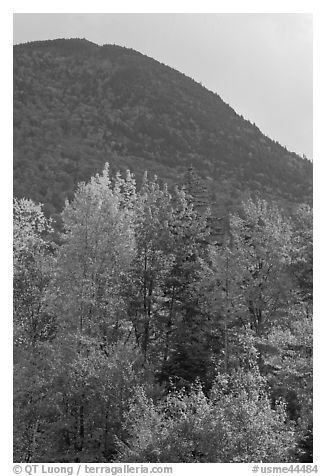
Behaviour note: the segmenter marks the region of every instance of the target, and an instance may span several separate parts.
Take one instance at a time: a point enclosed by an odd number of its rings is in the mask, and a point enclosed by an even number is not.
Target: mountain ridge
[[[260,133],[262,134],[268,139],[278,144],[282,147],[287,150],[289,154],[293,154],[301,158],[305,157],[311,162],[312,162],[312,159],[308,158],[303,155],[302,156],[297,152],[288,149],[287,146],[283,145],[278,141],[273,139],[266,133],[261,131],[261,129],[257,126],[255,122],[251,123],[250,118],[245,117],[233,107],[221,98],[221,96],[215,91],[206,86],[199,81],[169,65],[153,58],[132,48],[127,47],[115,44],[98,44],[85,38],[75,38],[70,38],[72,39],[61,38],[45,40],[29,41],[30,42],[19,43],[14,45],[14,49],[24,48],[28,47],[35,48],[39,48],[43,49],[47,47],[51,47],[56,48],[61,45],[65,47],[68,41],[71,44],[75,43],[76,46],[80,46],[87,47],[90,51],[91,47],[95,50],[99,48],[111,48],[111,47],[130,52],[136,55],[140,55],[164,66],[188,78],[209,92],[215,95],[222,100],[222,102],[228,106],[239,116],[250,124],[257,128]],[[67,49],[63,49],[62,53],[71,55],[72,49],[67,53]]]
[[[16,196],[30,195],[34,200],[44,202],[50,214],[58,212],[63,205],[64,198],[69,198],[78,181],[87,179],[93,174],[100,171],[106,161],[111,163],[113,170],[129,168],[139,176],[146,168],[171,183],[180,181],[185,170],[192,165],[204,179],[211,183],[211,190],[227,207],[244,193],[259,191],[262,195],[291,202],[312,202],[312,163],[288,150],[262,133],[257,126],[239,115],[215,93],[178,71],[134,50],[116,45],[97,45],[84,39],[57,39],[14,45],[14,187]]]

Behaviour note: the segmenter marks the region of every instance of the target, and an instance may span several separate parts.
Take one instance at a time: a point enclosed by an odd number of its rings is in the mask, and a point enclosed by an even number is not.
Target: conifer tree
[[[200,177],[192,166],[190,166],[184,175],[183,180],[183,188],[186,194],[190,199],[193,204],[194,208],[200,213],[204,213],[210,205],[209,200],[209,194],[208,190],[207,185],[204,180]]]
[[[165,286],[165,294],[167,298],[168,316],[165,339],[165,346],[164,363],[160,377],[161,381],[167,381],[171,378],[176,378],[183,382],[194,381],[198,376],[204,379],[209,368],[208,358],[209,350],[206,340],[207,330],[207,318],[201,311],[200,281],[203,263],[207,258],[207,241],[208,231],[206,217],[200,215],[195,209],[190,197],[181,189],[176,189],[174,204],[173,215],[170,228],[173,239],[174,261]]]

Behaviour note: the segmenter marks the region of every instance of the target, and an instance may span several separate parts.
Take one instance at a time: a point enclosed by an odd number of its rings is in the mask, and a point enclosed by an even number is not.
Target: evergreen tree
[[[183,180],[183,190],[185,191],[186,195],[191,201],[195,209],[200,213],[204,213],[210,205],[208,187],[204,180],[200,177],[192,166],[190,166],[184,175]]]
[[[160,377],[160,381],[167,381],[171,378],[180,380],[181,384],[193,381],[198,377],[206,380],[206,374],[210,371],[209,358],[209,347],[207,343],[207,317],[201,313],[201,302],[204,298],[200,293],[200,281],[203,264],[207,258],[207,242],[208,230],[206,217],[199,215],[190,199],[183,190],[176,189],[173,214],[170,228],[173,239],[174,262],[165,285],[166,306],[168,307],[168,319],[166,329],[164,363]]]

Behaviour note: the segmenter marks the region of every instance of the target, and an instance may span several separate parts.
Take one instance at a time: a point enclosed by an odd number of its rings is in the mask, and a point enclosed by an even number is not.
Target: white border
[[[206,1],[185,3],[168,0],[164,2],[135,1],[113,2],[94,0],[90,2],[81,1],[73,2],[59,0],[54,3],[35,1],[16,1],[1,7],[1,104],[2,108],[1,121],[2,140],[1,175],[1,221],[2,225],[1,242],[1,262],[2,266],[1,281],[2,315],[0,320],[2,341],[0,361],[2,365],[2,380],[1,405],[2,413],[1,448],[6,469],[2,474],[12,474],[12,382],[12,351],[11,340],[12,292],[12,270],[11,247],[12,226],[11,211],[12,185],[12,13],[161,13],[187,12],[198,13],[314,13],[314,206],[315,210],[314,241],[315,257],[314,276],[315,300],[314,347],[315,351],[314,364],[314,419],[315,427],[314,450],[314,461],[319,467],[319,474],[323,474],[324,450],[323,438],[324,394],[323,382],[325,377],[323,347],[325,347],[325,317],[322,310],[325,305],[323,297],[324,292],[325,256],[323,251],[325,238],[325,212],[324,208],[325,154],[325,91],[326,85],[325,68],[326,20],[321,2],[295,1],[279,1],[269,2],[247,1],[212,2]],[[233,465],[207,464],[199,470],[216,475],[221,469],[224,474],[251,474],[252,465],[242,464]],[[180,465],[176,467],[174,474],[196,473],[199,465]]]

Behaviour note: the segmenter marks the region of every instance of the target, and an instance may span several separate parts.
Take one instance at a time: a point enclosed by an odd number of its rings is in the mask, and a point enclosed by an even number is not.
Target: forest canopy
[[[185,177],[182,186],[172,188],[156,178],[149,179],[146,173],[138,187],[132,172],[112,173],[107,163],[103,172],[80,184],[62,212],[62,232],[54,234],[52,221],[44,213],[42,205],[24,198],[14,200],[14,461],[19,462],[261,462],[312,462],[312,210],[307,204],[297,205],[290,216],[275,203],[258,197],[247,199],[221,223],[212,210],[201,180],[191,169]]]

